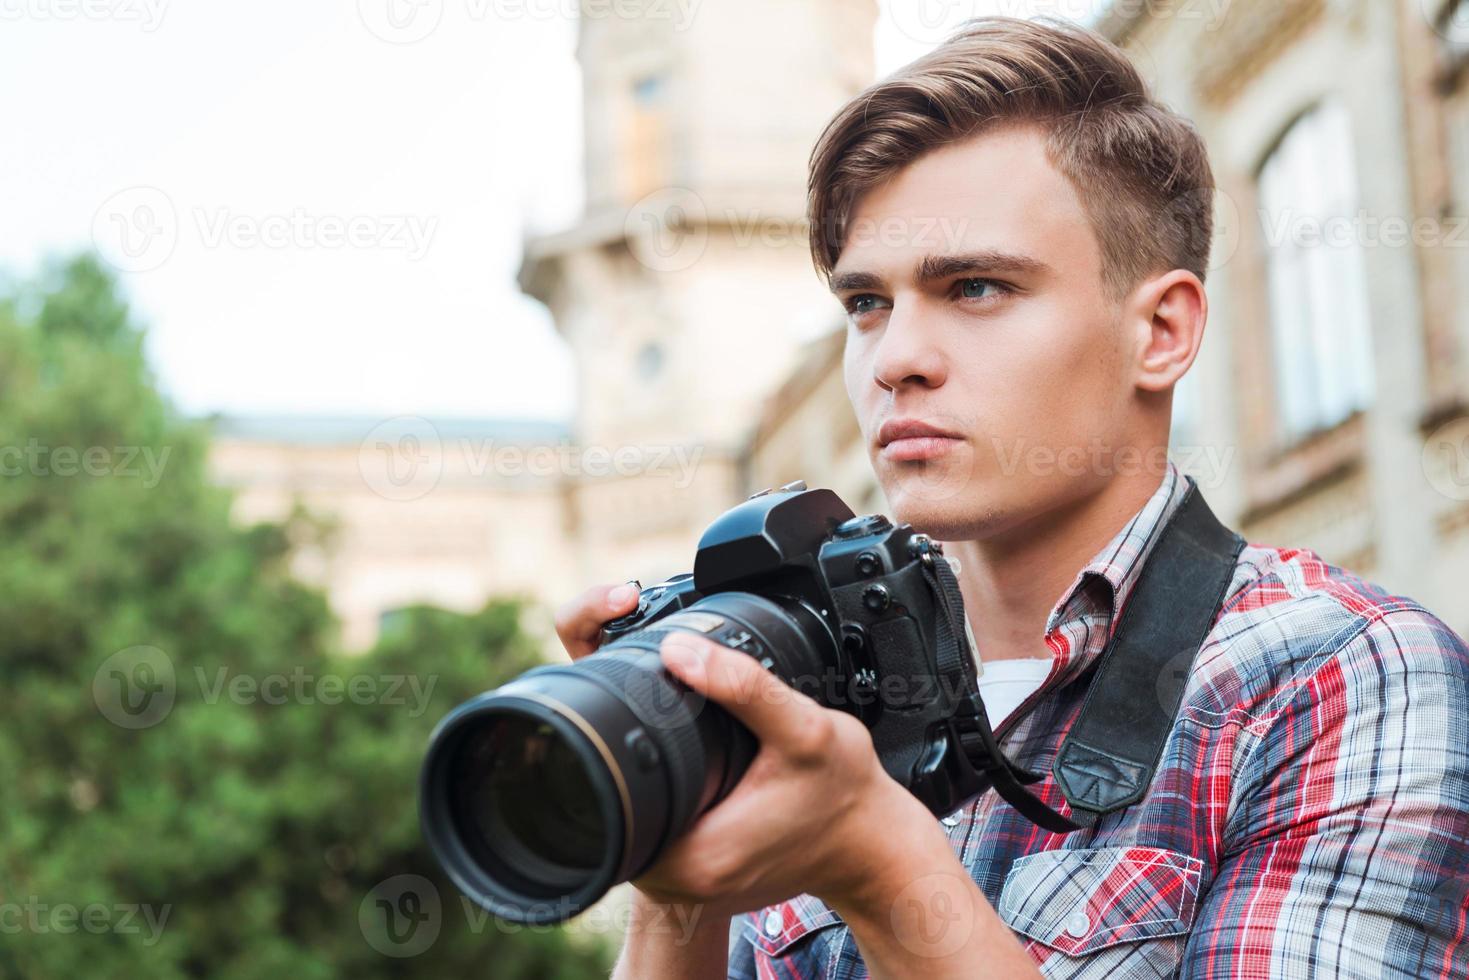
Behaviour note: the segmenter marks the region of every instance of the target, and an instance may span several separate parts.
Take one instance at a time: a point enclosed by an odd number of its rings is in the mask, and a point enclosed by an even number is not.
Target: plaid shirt
[[[981,890],[1049,977],[1469,977],[1469,648],[1424,608],[1331,566],[1311,552],[1249,545],[1240,556],[1224,606],[1188,674],[1183,699],[1147,797],[1086,829],[1057,835],[1032,825],[991,792],[944,821],[953,847]],[[1045,638],[1054,658],[1049,677],[996,731],[1014,759],[1048,777],[1034,787],[1048,804],[1069,813],[1049,770],[1064,736],[1078,715],[1089,679],[1161,527],[1181,499],[1187,483],[1171,465],[1156,494],[1080,574],[1049,615]],[[733,920],[729,977],[858,979],[868,975],[849,929],[821,900],[805,895]]]

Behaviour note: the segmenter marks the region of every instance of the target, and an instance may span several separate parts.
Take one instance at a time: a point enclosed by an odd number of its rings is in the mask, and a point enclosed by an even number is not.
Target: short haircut
[[[1075,186],[1099,242],[1104,286],[1119,299],[1147,277],[1181,267],[1204,279],[1212,234],[1213,178],[1203,141],[1191,123],[1153,99],[1145,82],[1121,49],[1097,33],[1062,21],[987,17],[971,20],[937,49],[863,91],[839,111],[818,140],[810,159],[808,210],[813,258],[820,273],[829,277],[846,243],[852,211],[863,194],[930,151],[1004,125],[1035,124],[1045,130],[1047,157]]]

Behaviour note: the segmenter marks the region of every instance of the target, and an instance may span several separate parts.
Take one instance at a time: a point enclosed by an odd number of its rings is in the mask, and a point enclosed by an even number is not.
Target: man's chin
[[[897,522],[911,524],[915,529],[940,540],[961,540],[982,537],[1003,523],[1003,508],[994,508],[992,504],[969,493],[944,497],[932,494],[905,492],[901,487],[885,492],[891,508],[891,518]]]

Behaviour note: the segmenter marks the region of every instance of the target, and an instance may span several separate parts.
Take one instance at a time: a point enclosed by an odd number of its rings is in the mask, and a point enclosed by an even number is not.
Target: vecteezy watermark
[[[80,906],[68,902],[54,903],[43,902],[36,896],[29,896],[27,902],[0,902],[0,934],[73,934],[80,932],[95,934],[136,935],[143,934],[142,945],[150,948],[159,941],[172,909],[171,903],[158,906],[144,903],[91,903]]]
[[[399,416],[381,422],[370,431],[359,446],[358,461],[359,471],[370,489],[385,499],[404,502],[421,498],[436,487],[442,474],[444,462],[443,446],[436,427],[426,419],[418,416]]]
[[[416,874],[403,874],[388,879],[375,886],[359,904],[358,915],[359,929],[369,945],[378,952],[391,957],[404,958],[421,954],[431,947],[442,929],[442,904],[437,888],[428,879]]]
[[[171,198],[159,188],[148,186],[134,186],[118,191],[101,204],[93,215],[92,236],[95,247],[104,260],[120,271],[140,272],[158,268],[171,256],[177,244],[179,231],[177,214]]]
[[[378,883],[358,905],[358,925],[365,940],[375,950],[389,957],[404,958],[420,955],[432,947],[446,924],[446,907],[434,882],[418,874],[401,874]],[[583,934],[601,935],[633,933],[669,937],[675,946],[687,946],[703,913],[703,905],[678,906],[607,903],[600,903],[575,916],[576,930]],[[560,923],[572,918],[574,907],[564,898],[526,909],[529,917],[549,919],[548,924],[518,924],[495,916],[460,894],[457,904],[469,934],[480,935],[490,930],[500,934],[547,933],[560,929]]]
[[[610,19],[662,21],[671,23],[674,31],[682,32],[691,25],[701,0],[454,0],[453,9],[472,22],[526,20],[589,20]],[[358,16],[365,28],[378,39],[395,44],[411,44],[427,38],[437,30],[444,19],[447,0],[357,0]]]
[[[345,702],[361,705],[409,706],[409,717],[417,718],[426,711],[438,676],[430,674],[423,678],[416,674],[357,674],[347,677],[336,674],[311,674],[298,665],[289,672],[260,675],[232,672],[226,667],[218,667],[210,677],[203,668],[195,668],[194,676],[204,701],[213,705],[226,696],[231,703],[277,705],[290,704],[335,706]]]
[[[73,21],[77,20],[106,21],[137,24],[144,33],[151,33],[160,26],[170,0],[0,0],[0,20],[9,21],[31,20],[36,21]]]
[[[973,885],[968,878],[946,872],[937,872],[917,877],[900,891],[891,906],[890,921],[894,935],[909,953],[926,958],[939,958],[951,956],[963,948],[971,936],[977,917],[973,899]]]
[[[1094,0],[891,0],[886,6],[886,13],[900,33],[921,44],[936,45],[948,38],[964,21],[986,15],[1001,15],[1018,18],[1028,18],[1043,15],[1085,22],[1092,16],[1098,5]],[[1172,19],[1202,23],[1205,31],[1214,31],[1222,24],[1231,0],[1111,0],[1107,8],[1123,17],[1147,16],[1152,20]]]
[[[677,490],[691,486],[703,454],[703,446],[676,444],[579,445],[568,442],[532,444],[500,443],[491,438],[477,439],[467,437],[445,440],[432,422],[419,416],[398,416],[375,425],[359,445],[358,466],[364,481],[374,492],[385,499],[404,502],[419,499],[437,487],[446,471],[477,480],[492,476],[500,478],[589,478],[655,476],[670,478]]]
[[[1431,216],[1379,215],[1360,208],[1355,214],[1328,215],[1286,208],[1273,213],[1262,208],[1259,212],[1265,244],[1274,249],[1290,244],[1298,248],[1400,248],[1404,247],[1456,249],[1469,247],[1469,217],[1442,218]]]
[[[1096,438],[1086,445],[1074,444],[1058,446],[1031,443],[1023,437],[1008,441],[992,436],[992,444],[1002,475],[1013,476],[1021,472],[1034,476],[1130,476],[1148,472],[1162,473],[1170,459],[1205,489],[1216,488],[1224,482],[1235,457],[1236,446],[1197,445],[1144,448],[1130,445],[1112,446]]]
[[[664,187],[641,198],[630,207],[624,219],[624,233],[635,259],[649,270],[668,273],[690,269],[706,253],[711,225],[726,229],[735,248],[780,248],[809,243],[812,226],[807,218],[753,209],[726,208],[712,212],[700,195],[685,187]],[[953,253],[959,249],[970,226],[969,219],[951,215],[893,216],[876,219],[864,218],[851,220],[839,230],[845,246],[876,244],[890,248],[925,248]]]
[[[146,645],[138,645],[118,651],[104,660],[94,675],[92,690],[94,703],[105,719],[125,729],[145,729],[157,724],[169,715],[175,701],[176,679],[172,660],[162,649]]]
[[[160,267],[173,253],[184,230],[188,230],[204,248],[337,250],[342,249],[400,251],[412,262],[421,259],[431,246],[438,227],[438,217],[407,214],[356,214],[314,213],[301,206],[275,213],[244,212],[225,206],[195,206],[186,212],[189,221],[182,223],[171,196],[155,186],[135,186],[115,192],[93,213],[92,240],[102,258],[122,272],[144,272]]]
[[[188,675],[203,702],[212,705],[225,701],[239,705],[313,705],[336,706],[345,703],[360,705],[407,706],[410,717],[419,718],[428,708],[438,677],[434,674],[315,674],[298,665],[288,671],[259,674],[236,671],[222,665],[211,671],[196,666]],[[153,727],[167,718],[176,703],[179,680],[172,658],[157,646],[139,645],[116,652],[103,661],[94,675],[92,687],[93,701],[104,718],[121,727],[135,730]]]
[[[1440,426],[1425,440],[1421,456],[1421,463],[1424,474],[1433,489],[1447,498],[1458,501],[1469,501],[1469,417],[1462,417]]]
[[[299,206],[288,213],[260,215],[241,213],[220,206],[212,209],[197,208],[192,212],[203,244],[210,249],[226,245],[236,248],[373,249],[404,252],[411,261],[417,261],[427,253],[438,225],[438,217],[406,214],[379,215],[367,214],[347,215],[313,214]]]
[[[135,446],[49,446],[32,437],[23,446],[11,445],[0,446],[0,476],[15,477],[23,475],[68,478],[77,476],[131,478],[140,478],[143,488],[152,489],[158,485],[171,452],[171,447]]]

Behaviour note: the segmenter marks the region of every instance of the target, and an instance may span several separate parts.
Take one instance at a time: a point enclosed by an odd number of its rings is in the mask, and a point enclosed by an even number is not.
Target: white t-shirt
[[[1027,657],[978,662],[979,671],[978,686],[991,726],[996,728],[1027,697],[1040,687],[1050,673],[1053,661],[1049,658]]]
[[[979,690],[991,727],[996,728],[1032,693],[1038,689],[1049,675],[1053,661],[1048,657],[1042,658],[1032,657],[986,661],[978,655],[976,642],[971,625],[966,618],[965,627],[969,648],[977,668]],[[957,561],[949,559],[950,563],[957,569]]]

